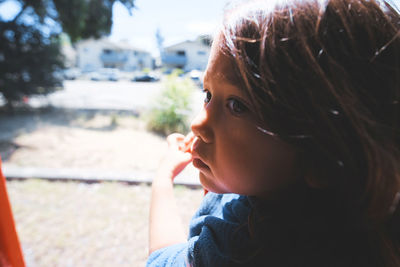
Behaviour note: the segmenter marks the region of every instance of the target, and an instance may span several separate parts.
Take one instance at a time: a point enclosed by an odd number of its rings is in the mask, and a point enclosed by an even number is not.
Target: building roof
[[[78,46],[87,44],[95,42],[100,42],[102,43],[104,47],[115,50],[124,50],[135,51],[143,53],[147,53],[150,54],[150,52],[146,51],[146,50],[135,47],[131,45],[128,41],[124,40],[117,42],[115,42],[106,37],[103,37],[99,39],[92,39],[94,38],[86,39],[81,41],[77,44]]]
[[[165,47],[166,50],[172,50],[185,44],[199,44],[205,47],[208,47],[208,49],[211,45],[211,40],[212,40],[211,36],[207,35],[200,35],[194,40],[188,40],[181,42]]]

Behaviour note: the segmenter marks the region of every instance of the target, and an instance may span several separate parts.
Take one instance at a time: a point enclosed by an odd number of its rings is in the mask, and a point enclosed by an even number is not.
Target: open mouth
[[[210,171],[210,169],[203,161],[198,158],[194,158],[196,159],[193,159],[193,166],[199,169],[204,170]]]

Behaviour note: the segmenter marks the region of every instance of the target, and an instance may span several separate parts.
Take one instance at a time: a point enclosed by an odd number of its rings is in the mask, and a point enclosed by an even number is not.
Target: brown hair
[[[396,194],[400,189],[400,136],[399,132],[400,70],[400,14],[385,1],[365,0],[329,0],[325,2],[314,0],[284,2],[273,7],[264,6],[270,4],[271,0],[261,1],[252,1],[227,10],[223,31],[223,50],[235,60],[233,65],[244,90],[249,97],[263,126],[283,140],[298,148],[306,172],[305,179],[309,185],[329,191],[349,212],[356,212],[365,226],[369,241],[377,244],[375,248],[386,266],[400,266],[399,235],[400,221],[390,230],[388,224],[393,222],[391,208]]]

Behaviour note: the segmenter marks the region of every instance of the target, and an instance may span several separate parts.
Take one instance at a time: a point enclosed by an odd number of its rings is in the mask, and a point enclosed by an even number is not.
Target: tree
[[[0,91],[6,100],[9,107],[12,108],[14,102],[20,101],[23,96],[35,94],[46,94],[53,91],[62,85],[61,79],[54,74],[63,67],[63,59],[59,47],[57,36],[53,35],[48,37],[43,36],[42,32],[34,27],[10,22],[0,22]]]
[[[12,107],[14,102],[19,101],[25,96],[36,94],[47,94],[62,86],[62,78],[57,74],[64,68],[63,59],[60,49],[60,36],[61,32],[68,34],[72,42],[92,37],[99,38],[110,33],[112,22],[112,6],[117,1],[123,4],[130,13],[134,6],[134,0],[17,0],[21,7],[20,11],[12,20],[6,21],[0,18],[0,90],[7,102],[9,107]],[[1,4],[7,0],[0,0]]]

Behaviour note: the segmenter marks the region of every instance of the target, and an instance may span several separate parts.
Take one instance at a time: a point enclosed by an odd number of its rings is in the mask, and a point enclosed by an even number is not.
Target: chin
[[[216,193],[219,194],[230,193],[223,190],[222,190],[217,186],[208,178],[201,172],[199,174],[199,179],[201,184],[203,188],[210,192]]]

